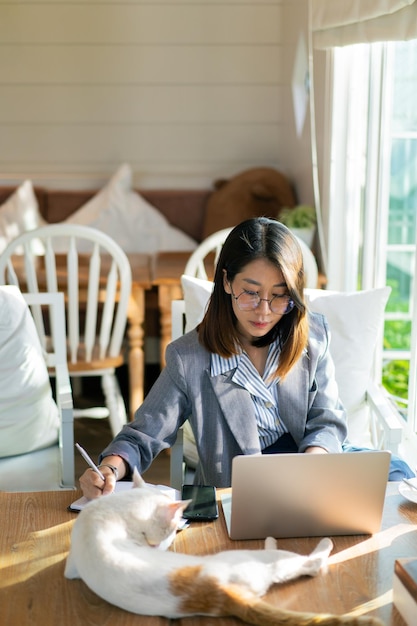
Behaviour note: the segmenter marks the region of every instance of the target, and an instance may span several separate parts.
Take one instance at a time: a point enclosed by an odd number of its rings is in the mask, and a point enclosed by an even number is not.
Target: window
[[[384,44],[363,44],[333,49],[331,147],[329,174],[329,260],[339,258],[339,264],[329,264],[329,288],[346,290],[365,289],[388,284],[393,288],[387,307],[380,366],[383,383],[402,413],[406,430],[412,436],[417,432],[416,403],[417,355],[417,285],[416,277],[417,181],[417,39],[406,42],[391,42]]]

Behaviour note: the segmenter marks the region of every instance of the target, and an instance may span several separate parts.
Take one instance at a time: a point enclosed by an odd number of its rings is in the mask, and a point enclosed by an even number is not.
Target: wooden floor
[[[98,456],[111,440],[112,436],[108,420],[104,419],[76,418],[74,426],[74,433],[75,441],[85,448],[94,461],[98,461]],[[161,453],[154,461],[152,465],[144,475],[145,481],[155,484],[169,484],[169,453]],[[100,406],[103,401],[101,396],[99,382],[94,379],[88,379],[88,389],[83,384],[82,397],[75,394],[74,401],[74,406],[80,408],[84,408],[89,405],[95,405]],[[75,455],[75,472],[77,483],[80,475],[84,472],[87,466],[84,460],[76,450]],[[148,372],[148,389],[158,372]],[[125,397],[123,380],[120,380],[122,391]]]
[[[75,420],[75,424],[74,428],[75,434],[75,441],[87,450],[92,459],[96,462],[100,453],[112,439],[111,433],[107,419],[100,420],[96,419],[81,418]],[[155,460],[152,465],[144,475],[145,481],[155,484],[169,484],[169,463],[170,459],[169,454],[165,452],[158,456]],[[76,450],[75,455],[75,469],[76,481],[85,470],[87,466],[84,460]]]

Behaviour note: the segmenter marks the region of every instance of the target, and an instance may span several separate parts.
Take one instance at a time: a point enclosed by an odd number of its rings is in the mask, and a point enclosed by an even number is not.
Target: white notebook
[[[81,497],[69,505],[68,509],[72,511],[77,512],[81,511],[90,501],[84,496]],[[124,491],[132,489],[133,485],[133,481],[117,481],[116,484],[114,493],[118,493]],[[163,485],[156,485],[159,489],[171,497],[175,500],[179,498],[179,492],[173,488]]]

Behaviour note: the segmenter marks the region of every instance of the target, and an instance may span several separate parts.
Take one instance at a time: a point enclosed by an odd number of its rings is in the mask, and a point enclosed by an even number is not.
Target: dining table
[[[142,403],[145,393],[145,331],[146,315],[153,314],[153,308],[147,307],[148,297],[154,289],[157,293],[157,313],[159,317],[159,364],[161,368],[165,365],[165,350],[172,337],[171,305],[173,300],[183,299],[181,280],[191,251],[167,251],[153,254],[141,253],[127,253],[132,273],[132,289],[128,307],[126,332],[129,391],[129,415],[132,420],[136,409]],[[65,256],[57,254],[58,279],[64,287],[66,277]],[[82,253],[79,258],[80,291],[84,282],[88,281],[88,267]],[[208,254],[204,262],[208,280],[212,280],[214,275],[214,255]],[[44,265],[43,258],[39,257],[36,270],[40,288],[44,283]],[[14,257],[13,263],[19,279],[24,276],[23,263],[19,258]],[[102,255],[102,269],[104,274],[111,258]],[[24,283],[20,285],[24,290]]]
[[[78,513],[69,512],[68,506],[82,495],[80,491],[57,491],[25,493],[0,492],[0,624],[26,626],[41,625],[107,624],[115,626],[239,626],[243,622],[233,617],[194,616],[176,620],[163,617],[144,616],[127,612],[110,604],[90,590],[81,579],[69,580],[64,577],[65,562],[70,545],[71,532]],[[289,610],[379,617],[386,626],[404,626],[405,622],[393,602],[393,577],[396,560],[417,556],[417,505],[407,500],[399,492],[399,483],[388,483],[380,531],[372,535],[333,536],[332,540],[334,545],[326,567],[315,577],[301,577],[289,582],[274,585],[264,597],[265,601]],[[202,556],[222,550],[262,549],[264,542],[260,540],[233,541],[229,539],[221,504],[221,495],[229,490],[218,489],[217,494],[219,505],[219,518],[209,522],[192,522],[189,527],[178,532],[170,549],[174,552],[183,552]],[[278,548],[306,554],[318,544],[318,537],[278,539]]]
[[[127,327],[128,357],[129,401],[129,410],[131,420],[136,409],[142,402],[145,394],[145,358],[144,343],[145,333],[144,329],[146,305],[146,292],[152,288],[152,255],[137,253],[127,253],[132,273],[132,287],[127,316]]]
[[[165,353],[166,347],[171,340],[172,332],[171,309],[171,304],[173,300],[178,300],[183,298],[183,293],[181,285],[181,277],[184,273],[185,268],[190,256],[190,252],[180,251],[182,252],[161,252],[155,255],[151,263],[152,284],[158,289],[158,305],[159,309],[161,334],[160,339],[160,363],[162,368],[165,363]],[[213,280],[214,274],[214,254],[210,253],[204,258],[204,263],[207,280]]]
[[[171,306],[172,301],[182,299],[183,295],[181,284],[181,277],[191,253],[189,252],[162,252],[157,254],[153,257],[151,265],[152,283],[157,289],[158,295],[158,304],[160,320],[160,364],[162,368],[165,364],[165,351],[168,344],[171,340],[172,333]]]

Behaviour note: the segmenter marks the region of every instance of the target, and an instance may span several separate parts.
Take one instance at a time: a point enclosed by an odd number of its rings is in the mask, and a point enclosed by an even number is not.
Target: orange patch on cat
[[[170,588],[172,593],[179,598],[179,605],[178,610],[187,615],[203,614],[217,616],[234,616],[249,624],[261,626],[383,626],[382,622],[377,618],[369,616],[358,616],[319,614],[293,611],[280,608],[267,603],[237,586],[232,584],[222,587],[215,578],[201,575],[202,566],[190,566],[175,570],[170,576]]]
[[[178,569],[170,575],[170,587],[173,594],[179,597],[180,601],[179,610],[187,614],[196,614],[200,613],[215,615],[226,615],[231,614],[225,605],[228,599],[224,589],[220,586],[218,582],[215,578],[207,576],[201,576],[202,567],[198,566],[191,566]],[[242,603],[244,596],[242,590],[235,590],[239,596]],[[228,593],[230,594],[232,586],[228,586]]]

